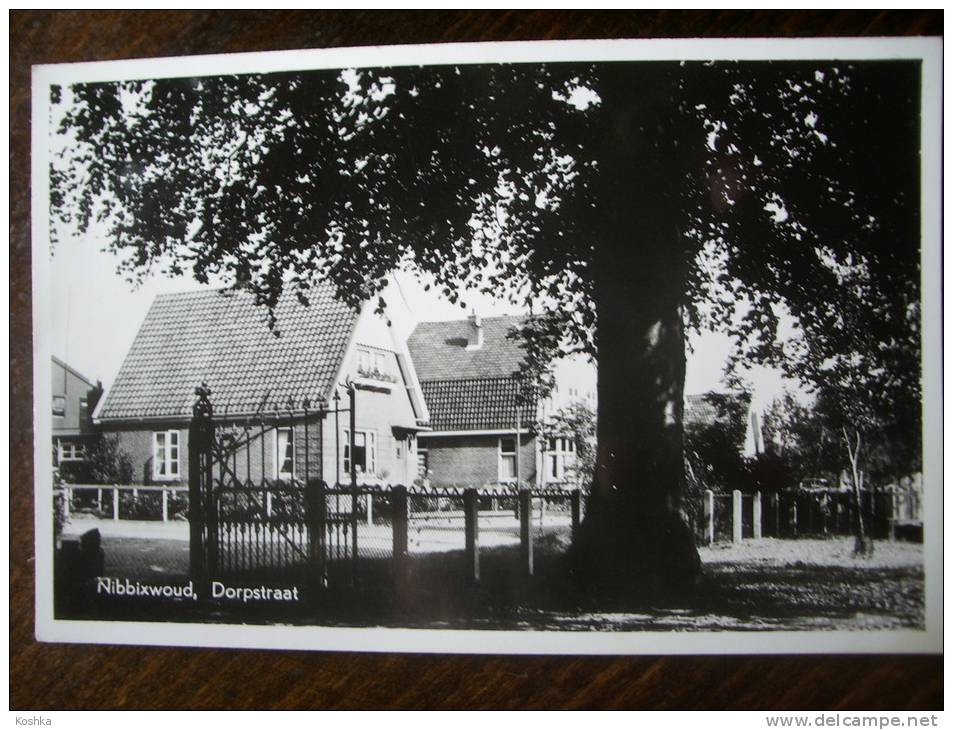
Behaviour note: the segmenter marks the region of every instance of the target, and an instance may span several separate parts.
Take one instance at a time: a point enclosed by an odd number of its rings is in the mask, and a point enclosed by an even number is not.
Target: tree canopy
[[[351,303],[377,295],[389,271],[408,266],[431,274],[447,298],[457,301],[468,288],[507,295],[550,315],[550,323],[579,348],[594,354],[591,261],[605,211],[600,202],[611,180],[608,161],[623,154],[613,130],[643,97],[661,97],[669,118],[657,120],[672,169],[670,182],[678,187],[679,223],[689,265],[684,303],[690,324],[723,326],[741,339],[744,355],[798,372],[829,370],[845,359],[865,358],[869,372],[911,370],[918,359],[918,66],[912,63],[762,63],[443,66],[175,79],[80,85],[53,93],[65,108],[60,131],[73,137],[65,157],[53,164],[53,215],[84,230],[94,217],[106,222],[126,272],[137,277],[154,268],[250,287],[268,305],[289,285],[305,296],[313,281],[331,279]],[[852,332],[857,317],[870,324],[868,341],[847,349],[831,332]],[[800,335],[782,353],[777,328],[783,314],[792,317]]]

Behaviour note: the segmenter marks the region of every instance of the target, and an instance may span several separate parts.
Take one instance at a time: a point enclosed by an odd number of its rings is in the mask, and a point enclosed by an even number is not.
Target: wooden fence
[[[857,506],[852,492],[830,490],[802,490],[787,493],[743,494],[738,489],[728,494],[719,494],[707,489],[702,498],[700,517],[696,522],[696,535],[700,543],[709,545],[719,541],[739,542],[749,538],[775,537],[782,538],[817,537],[854,534]],[[880,491],[863,491],[861,497],[861,506],[868,535],[877,539],[896,539],[900,530],[909,528],[922,529],[919,495],[915,492],[888,489]]]
[[[66,484],[53,490],[63,496],[62,505],[63,517],[68,519],[73,511],[91,511],[98,517],[115,520],[150,520],[168,522],[177,519],[187,520],[188,514],[188,486],[118,485]]]
[[[534,574],[534,544],[544,533],[558,525],[568,526],[575,536],[581,520],[581,497],[578,489],[485,487],[481,488],[444,488],[329,485],[313,480],[308,486],[297,482],[267,481],[259,485],[222,487],[216,491],[214,524],[207,543],[209,568],[214,575],[234,577],[264,571],[279,570],[313,577],[316,570],[325,574],[336,565],[350,574],[357,570],[359,562],[387,561],[398,574],[415,558],[429,553],[462,551],[468,580],[480,581],[480,549],[519,542],[520,571],[528,576]],[[57,488],[64,519],[75,511],[89,512],[103,519],[168,521],[189,519],[188,486],[68,484]]]

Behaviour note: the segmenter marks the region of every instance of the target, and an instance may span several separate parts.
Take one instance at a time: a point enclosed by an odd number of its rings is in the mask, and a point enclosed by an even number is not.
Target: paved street
[[[180,578],[188,575],[189,543],[188,523],[183,521],[170,522],[119,520],[100,519],[86,515],[74,515],[62,532],[63,539],[74,539],[91,529],[98,529],[102,537],[102,545],[105,556],[105,575],[112,577],[156,581],[173,577]]]
[[[174,577],[179,578],[188,576],[189,556],[189,543],[177,540],[104,537],[102,544],[105,555],[105,574],[110,577],[125,578],[152,581]]]

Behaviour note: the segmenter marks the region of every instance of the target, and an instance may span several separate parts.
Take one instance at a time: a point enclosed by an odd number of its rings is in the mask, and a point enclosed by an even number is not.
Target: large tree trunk
[[[689,595],[701,566],[683,508],[684,473],[682,423],[685,358],[682,306],[686,294],[687,260],[678,229],[677,165],[674,159],[674,98],[651,75],[645,80],[619,74],[599,87],[614,96],[610,108],[621,110],[605,131],[603,162],[605,187],[601,190],[593,274],[597,314],[598,386],[597,465],[585,521],[573,551],[573,571],[582,586],[601,597],[636,602]]]

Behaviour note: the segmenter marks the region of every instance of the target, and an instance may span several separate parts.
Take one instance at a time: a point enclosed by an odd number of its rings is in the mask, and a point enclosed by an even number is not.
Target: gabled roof
[[[523,317],[502,316],[482,319],[483,343],[479,348],[468,349],[467,344],[472,325],[468,319],[449,321],[420,323],[408,338],[408,345],[431,419],[430,425],[436,431],[498,430],[515,428],[518,384],[515,378],[522,370],[525,353],[521,341],[507,336],[509,332],[523,323]],[[535,403],[526,403],[520,409],[522,428],[527,428],[535,419]]]
[[[707,393],[686,395],[684,401],[683,424],[688,425],[709,426],[727,420],[729,416],[728,409],[734,408],[747,412],[750,401],[750,394],[742,392],[736,392],[720,393],[712,391]]]
[[[456,380],[511,377],[521,371],[525,352],[519,339],[508,338],[506,333],[523,323],[524,318],[512,316],[482,318],[483,343],[480,348],[467,350],[467,339],[471,326],[468,319],[437,322],[420,322],[408,338],[408,346],[420,381],[441,380]]]
[[[59,358],[54,355],[51,358],[53,364],[62,368],[87,384],[91,388],[95,386],[90,379],[83,375]]]
[[[431,417],[430,425],[434,431],[459,431],[515,429],[518,389],[517,381],[510,378],[479,379],[435,380],[421,382],[421,389]],[[524,403],[520,408],[520,427],[525,430],[534,423],[536,415],[535,403]]]
[[[326,400],[350,341],[359,314],[334,298],[330,285],[316,287],[309,296],[310,306],[303,306],[290,291],[283,294],[276,308],[276,331],[268,329],[266,308],[256,305],[251,293],[217,290],[159,295],[151,307],[116,378],[96,416],[98,420],[124,420],[191,416],[195,386],[207,382],[216,415],[255,413],[262,404],[269,410],[276,405],[284,409],[291,398],[299,410],[304,397],[315,403]]]

